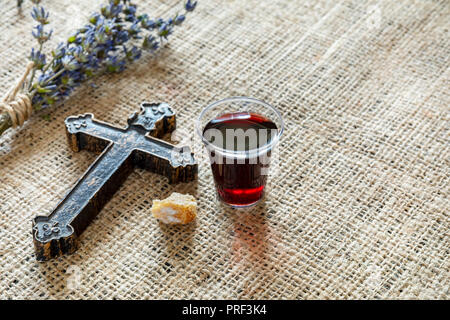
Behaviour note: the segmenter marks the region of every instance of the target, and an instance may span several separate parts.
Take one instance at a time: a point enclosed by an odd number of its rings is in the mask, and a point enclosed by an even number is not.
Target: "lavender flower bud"
[[[110,4],[108,5],[102,5],[101,10],[101,14],[106,18],[111,18],[116,16],[120,13],[122,12],[123,5],[118,5]]]
[[[139,26],[138,21],[137,21],[131,25],[128,29],[128,32],[131,37],[135,39],[141,38],[137,35],[141,32],[141,30]]]
[[[79,68],[79,64],[78,63],[75,59],[74,57],[67,55],[61,59],[61,62],[65,69],[70,71],[75,70]]]
[[[148,30],[152,30],[156,28],[156,24],[154,20],[148,19],[148,17],[146,16],[144,17],[142,17],[141,24],[142,27]]]
[[[175,18],[174,23],[176,25],[181,25],[182,23],[185,19],[185,15],[179,15]]]
[[[145,50],[153,51],[156,50],[159,46],[159,45],[154,36],[148,35],[150,36],[145,37],[143,42],[142,47]]]
[[[48,16],[49,18],[49,13],[45,11],[43,7],[33,7],[31,14],[32,18],[36,21],[43,25],[49,23]]]
[[[88,55],[84,53],[82,46],[77,46],[72,50],[72,54],[75,59],[80,63],[84,63],[88,61]]]
[[[54,84],[49,84],[49,82],[51,78],[53,75],[52,73],[47,73],[39,76],[37,83],[34,86],[38,93],[48,93],[53,91],[57,89],[57,86]]]
[[[63,57],[65,53],[65,47],[63,43],[60,43],[57,47],[57,48],[52,51],[52,55],[55,59],[59,59]]]
[[[186,5],[185,3],[185,7],[186,11],[191,12],[194,10],[197,4],[197,1],[193,2],[190,1],[192,0],[187,0]]]
[[[125,61],[122,59],[118,59],[117,56],[109,56],[106,62],[107,67],[107,71],[112,73],[117,72],[123,71],[123,70],[125,66]]]
[[[104,27],[103,26],[95,33],[94,37],[96,41],[100,44],[105,44],[107,40],[107,37],[105,33]]]
[[[116,41],[118,45],[122,44],[128,41],[129,39],[129,33],[123,29],[116,34]]]
[[[95,25],[97,22],[100,16],[100,15],[101,14],[95,13],[91,15],[89,19],[89,21],[90,23]]]
[[[45,66],[46,62],[46,56],[39,51],[34,51],[34,49],[33,47],[29,59],[34,62],[34,67],[39,70],[40,70]]]
[[[142,53],[140,49],[139,49],[135,46],[132,47],[131,51],[128,51],[126,47],[124,46],[123,45],[123,50],[126,58],[131,62],[132,61],[137,60],[141,57],[141,53]]]
[[[158,35],[163,38],[168,38],[166,37],[172,33],[172,27],[167,23],[163,23],[160,27],[158,31]]]
[[[39,44],[42,44],[49,40],[51,36],[52,32],[52,30],[49,32],[45,32],[43,26],[41,24],[35,27],[36,31],[35,33],[33,30],[32,34],[34,38],[35,37],[38,40]]]
[[[131,22],[135,22],[137,19],[135,15],[136,13],[136,6],[134,5],[128,5],[128,6],[124,8],[123,13],[126,15],[125,20]]]

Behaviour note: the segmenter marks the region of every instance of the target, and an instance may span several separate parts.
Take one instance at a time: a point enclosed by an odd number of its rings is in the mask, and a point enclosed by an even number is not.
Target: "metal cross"
[[[56,257],[60,255],[73,253],[78,247],[77,237],[83,232],[121,185],[132,171],[135,166],[166,176],[170,183],[191,181],[197,178],[197,164],[188,147],[180,148],[158,139],[165,134],[173,131],[176,127],[175,114],[167,104],[163,103],[158,104],[142,103],[140,113],[133,113],[128,120],[128,126],[124,128],[117,128],[107,123],[95,120],[92,114],[86,114],[75,117],[68,117],[65,121],[69,146],[76,152],[84,149],[101,154],[76,183],[74,187],[48,216],[36,216],[33,221],[33,235],[37,261],[43,261]]]

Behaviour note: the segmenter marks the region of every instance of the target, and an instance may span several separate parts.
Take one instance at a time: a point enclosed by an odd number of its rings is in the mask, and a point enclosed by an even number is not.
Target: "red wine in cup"
[[[266,184],[270,155],[270,148],[266,149],[256,157],[249,156],[244,159],[239,159],[228,153],[224,156],[221,155],[211,147],[210,152],[212,170],[217,190],[220,197],[226,203],[235,206],[244,206],[253,204],[262,198]],[[208,122],[203,131],[204,137],[212,144],[228,151],[250,151],[246,154],[257,154],[257,149],[268,145],[277,132],[277,127],[275,123],[265,117],[254,113],[244,112],[237,112],[224,114]],[[250,132],[246,130],[252,129],[256,134],[257,141],[254,141],[255,135],[246,137],[238,134],[237,128],[241,132]],[[221,133],[222,139],[213,138],[206,132],[210,129],[216,129],[216,134]],[[233,136],[226,135],[231,129],[236,134]],[[222,161],[217,161],[218,157],[222,157]]]

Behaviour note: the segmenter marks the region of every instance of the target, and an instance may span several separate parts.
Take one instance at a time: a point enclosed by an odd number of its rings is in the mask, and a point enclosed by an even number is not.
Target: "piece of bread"
[[[153,204],[151,210],[153,216],[162,222],[168,224],[186,224],[190,222],[195,219],[197,211],[197,206],[196,199],[192,196],[188,194],[182,194],[174,192],[167,198],[163,200],[159,200],[157,199],[153,200]]]

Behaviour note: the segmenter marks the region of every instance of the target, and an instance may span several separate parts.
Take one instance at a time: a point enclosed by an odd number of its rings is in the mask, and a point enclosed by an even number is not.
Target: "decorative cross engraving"
[[[179,148],[158,139],[166,133],[174,131],[176,125],[174,113],[166,103],[156,104],[142,103],[140,113],[135,113],[129,117],[127,129],[118,128],[94,119],[93,114],[86,114],[75,117],[68,117],[65,122],[69,146],[76,152],[84,149],[101,154],[76,183],[74,187],[48,216],[36,216],[33,221],[33,235],[37,261],[43,261],[56,257],[60,255],[73,253],[77,248],[77,238],[87,227],[117,190],[131,172],[135,166],[166,176],[170,183],[191,181],[197,177],[197,164],[188,147]]]

